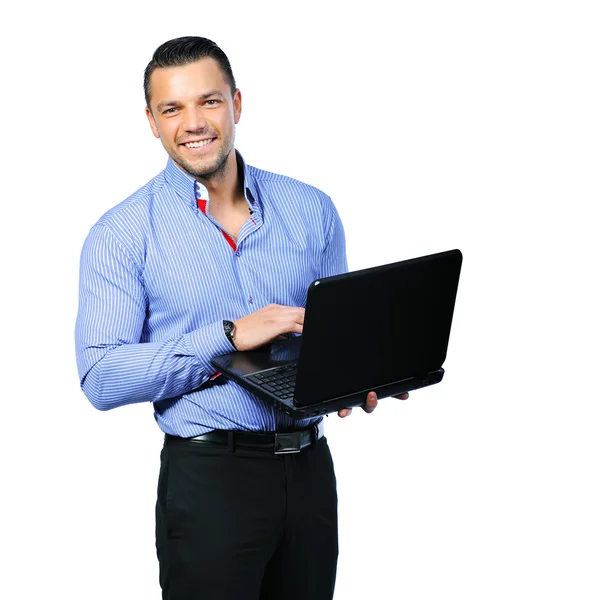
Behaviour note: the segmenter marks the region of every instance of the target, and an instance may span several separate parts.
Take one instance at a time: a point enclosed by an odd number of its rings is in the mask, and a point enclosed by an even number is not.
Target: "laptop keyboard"
[[[290,363],[283,366],[260,373],[247,376],[246,378],[272,394],[283,400],[289,399],[293,398],[295,386],[297,367],[297,363]]]

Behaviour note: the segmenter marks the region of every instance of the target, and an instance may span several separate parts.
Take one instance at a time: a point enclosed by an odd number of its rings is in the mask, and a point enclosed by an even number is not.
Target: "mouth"
[[[187,142],[179,145],[181,145],[190,149],[194,149],[203,148],[207,146],[213,142],[216,138],[210,138],[208,139],[200,140]]]

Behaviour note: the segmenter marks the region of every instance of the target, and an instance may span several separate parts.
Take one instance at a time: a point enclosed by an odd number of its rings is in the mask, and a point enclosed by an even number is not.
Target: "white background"
[[[597,213],[600,148],[599,21],[594,2],[475,1],[246,3],[182,2],[105,3],[103,8],[60,2],[3,9],[2,37],[2,324],[2,494],[3,598],[160,599],[154,545],[154,507],[161,435],[149,405],[133,405],[102,414],[93,409],[78,387],[72,336],[77,307],[79,250],[90,227],[104,213],[164,168],[167,156],[145,123],[141,75],[155,48],[169,38],[200,34],[215,40],[230,57],[244,103],[236,144],[250,164],[312,183],[333,197],[345,226],[351,270],[458,247],[465,257],[443,383],[412,394],[409,401],[383,400],[373,416],[356,409],[349,419],[328,418],[326,427],[338,474],[341,543],[336,600],[365,598],[417,600],[462,599],[600,598],[599,450]]]

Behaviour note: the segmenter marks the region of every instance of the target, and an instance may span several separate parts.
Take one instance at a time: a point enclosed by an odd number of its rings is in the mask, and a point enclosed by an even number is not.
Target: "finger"
[[[401,400],[405,400],[409,398],[409,393],[402,393],[404,394],[394,395],[393,397]]]
[[[294,313],[292,317],[293,321],[292,322],[290,331],[295,333],[302,334],[303,331],[304,317],[305,312],[303,308],[294,308]]]
[[[369,393],[365,402],[362,406],[363,410],[367,413],[372,413],[377,406],[378,401],[377,396],[375,392],[369,392]]]
[[[338,416],[342,418],[349,416],[351,414],[352,410],[351,408],[346,408],[339,411],[338,412]]]
[[[304,308],[298,307],[282,307],[282,311],[279,316],[280,318],[280,323],[285,327],[287,331],[292,331],[296,333],[302,333],[302,329],[304,322],[304,318],[305,312]]]

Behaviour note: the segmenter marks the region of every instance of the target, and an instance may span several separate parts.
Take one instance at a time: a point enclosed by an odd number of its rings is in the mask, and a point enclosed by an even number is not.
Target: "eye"
[[[206,101],[206,104],[209,104],[210,106],[214,106],[220,103],[220,101],[216,99],[210,99]]]
[[[174,108],[170,108],[163,111],[163,114],[172,114],[178,109]]]

